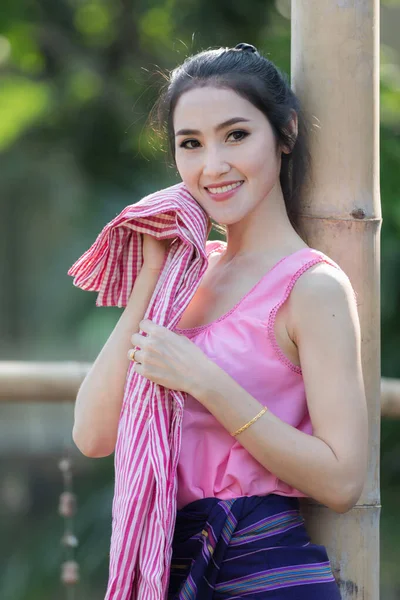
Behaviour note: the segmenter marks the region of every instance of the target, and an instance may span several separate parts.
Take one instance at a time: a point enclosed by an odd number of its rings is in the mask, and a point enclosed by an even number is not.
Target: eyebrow
[[[249,120],[241,117],[234,117],[230,119],[221,123],[215,127],[215,131],[218,132],[223,129],[231,125],[241,122],[249,122]],[[202,133],[198,130],[192,129],[182,129],[175,133],[175,137],[182,135],[199,135]]]

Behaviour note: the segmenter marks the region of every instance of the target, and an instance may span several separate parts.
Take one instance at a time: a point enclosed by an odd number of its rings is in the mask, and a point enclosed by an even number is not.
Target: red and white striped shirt
[[[185,393],[166,389],[137,374],[132,363],[128,368],[115,451],[115,486],[112,513],[112,526],[109,579],[105,600],[165,600],[167,595],[176,511],[177,478],[176,473],[181,443],[181,430]],[[194,294],[207,267],[205,247],[208,233],[209,218],[184,185],[180,183],[147,196],[135,204],[128,206],[103,229],[94,243],[69,270],[68,274],[74,276],[74,285],[88,291],[98,291],[96,306],[126,306],[136,278],[143,264],[142,245],[142,234],[149,234],[160,239],[175,237],[168,252],[155,289],[144,317],[170,329],[175,327]]]

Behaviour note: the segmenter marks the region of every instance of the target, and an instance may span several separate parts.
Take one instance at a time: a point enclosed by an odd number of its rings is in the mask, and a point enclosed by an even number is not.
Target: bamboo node
[[[356,208],[351,212],[351,216],[357,219],[364,219],[366,216],[364,209],[360,208]]]

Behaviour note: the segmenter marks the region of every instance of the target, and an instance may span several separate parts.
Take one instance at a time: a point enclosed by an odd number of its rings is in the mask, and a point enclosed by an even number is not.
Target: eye
[[[249,135],[251,135],[247,132],[242,130],[235,130],[228,135],[228,139],[231,135],[238,134],[244,137],[236,138],[235,137],[234,141],[240,141],[244,139]]]
[[[192,139],[193,140],[186,140],[180,144],[180,147],[190,150],[194,149],[187,146],[188,143],[200,143],[196,140]]]

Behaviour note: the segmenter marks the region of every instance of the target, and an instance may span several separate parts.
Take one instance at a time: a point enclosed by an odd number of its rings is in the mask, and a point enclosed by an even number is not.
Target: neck
[[[287,214],[282,191],[280,185],[271,190],[271,194],[256,206],[254,210],[239,222],[227,226],[227,248],[224,254],[224,263],[240,258],[255,258],[259,255],[272,257],[277,254],[289,253],[307,245],[297,233],[290,222]]]

